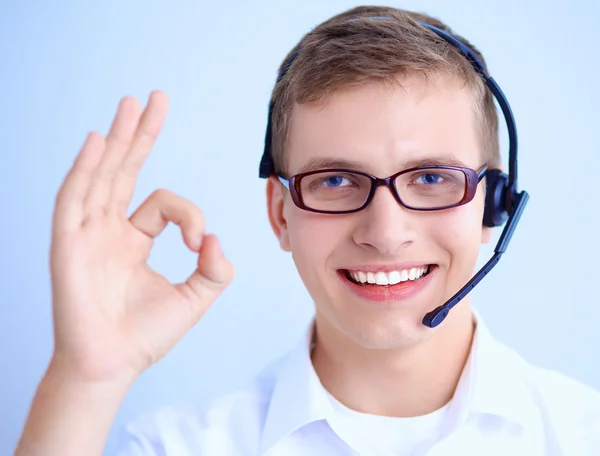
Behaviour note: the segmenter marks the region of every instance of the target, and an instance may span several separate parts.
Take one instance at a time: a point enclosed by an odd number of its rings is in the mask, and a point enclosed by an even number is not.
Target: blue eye
[[[440,175],[431,173],[424,173],[419,176],[416,180],[417,182],[415,183],[420,183],[428,185],[432,185],[440,183],[443,179]]]
[[[361,194],[365,191],[369,189],[369,179],[354,173],[334,170],[330,171],[326,171],[319,172],[306,176],[302,179],[301,190],[306,195],[310,193],[313,197],[326,198],[335,198],[346,197],[357,192]]]
[[[337,187],[342,186],[342,185],[346,179],[344,177],[337,175],[333,175],[335,176],[330,176],[324,179],[323,183],[328,187]]]

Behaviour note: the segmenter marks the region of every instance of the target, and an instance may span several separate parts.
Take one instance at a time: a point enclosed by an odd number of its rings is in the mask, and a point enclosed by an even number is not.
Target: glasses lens
[[[303,176],[299,184],[299,188],[303,202],[308,207],[315,210],[338,212],[349,211],[357,209],[363,205],[367,199],[371,187],[371,183],[369,178],[360,174],[344,171],[338,172],[334,170],[330,170]]]
[[[440,208],[457,204],[464,198],[467,187],[467,179],[465,173],[459,170],[440,168],[427,168],[425,169],[420,169],[399,175],[395,181],[396,189],[402,201],[408,206],[417,209],[429,209]]]

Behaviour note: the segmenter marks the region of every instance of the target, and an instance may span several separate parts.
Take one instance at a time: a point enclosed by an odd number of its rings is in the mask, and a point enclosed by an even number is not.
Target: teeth
[[[359,283],[366,283],[379,285],[383,286],[388,285],[393,285],[410,280],[411,281],[417,280],[429,271],[429,265],[417,268],[405,269],[401,271],[393,271],[387,272],[379,271],[375,273],[371,272],[353,271],[348,271],[353,280]]]
[[[409,272],[409,280],[414,281],[417,276],[417,273],[416,268],[411,268]]]
[[[397,271],[393,271],[388,274],[388,280],[390,285],[393,285],[401,282],[401,274]]]
[[[388,276],[383,272],[377,272],[375,275],[375,283],[378,285],[388,285],[389,283]]]

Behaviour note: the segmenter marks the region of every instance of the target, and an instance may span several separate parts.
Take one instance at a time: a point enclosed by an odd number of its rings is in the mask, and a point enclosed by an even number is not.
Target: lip
[[[364,300],[381,303],[407,300],[415,296],[426,287],[437,274],[438,268],[436,264],[432,265],[428,274],[422,278],[414,281],[408,281],[389,286],[365,285],[359,285],[352,282],[346,277],[346,270],[338,270],[338,276],[353,294]],[[422,266],[422,263],[414,263],[412,267]],[[408,269],[407,263],[402,265],[402,269]],[[393,271],[399,269],[389,269]],[[377,269],[379,272],[383,269]],[[392,265],[396,267],[399,265]],[[363,271],[363,269],[356,269]],[[366,272],[372,272],[367,270]]]

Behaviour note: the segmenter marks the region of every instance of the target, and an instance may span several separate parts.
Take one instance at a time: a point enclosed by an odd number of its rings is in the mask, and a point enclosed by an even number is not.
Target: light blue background
[[[162,135],[140,177],[134,207],[157,187],[166,187],[196,202],[206,213],[209,231],[218,233],[237,270],[237,279],[172,353],[138,380],[123,404],[117,426],[143,412],[191,397],[206,398],[240,386],[264,365],[296,343],[312,313],[312,305],[289,256],[280,251],[267,223],[263,181],[257,178],[257,165],[262,151],[267,105],[279,62],[303,34],[328,17],[359,3],[340,1],[291,1],[267,0],[215,2],[183,1],[114,1],[2,2],[0,9],[0,157],[0,231],[0,455],[13,451],[32,397],[52,350],[51,305],[48,260],[50,225],[55,193],[89,129],[106,132],[120,97],[131,93],[144,101],[151,90],[159,87],[171,96],[171,110]],[[496,270],[475,291],[473,301],[495,334],[534,363],[557,369],[600,390],[598,267],[598,226],[600,99],[598,86],[600,5],[596,0],[544,1],[405,0],[390,5],[427,12],[444,20],[483,50],[493,74],[509,98],[521,130],[520,185],[533,196],[508,251]],[[178,230],[170,226],[158,241],[150,263],[172,280],[184,279],[193,268],[195,259],[182,243]],[[483,249],[482,262],[492,249]]]

